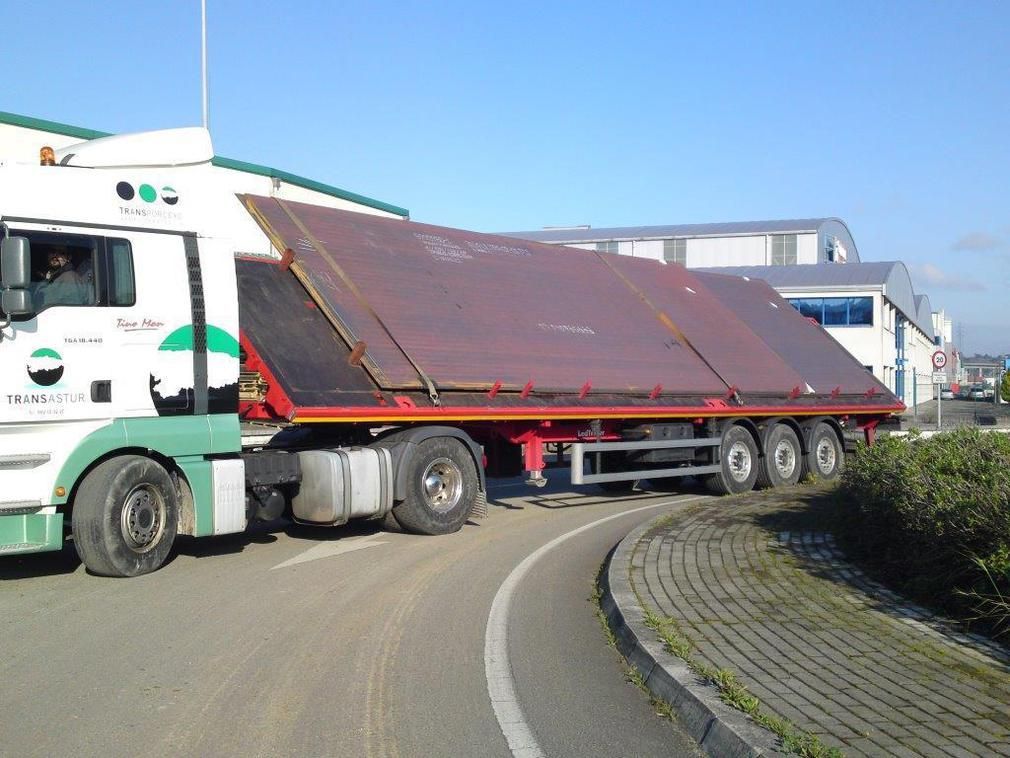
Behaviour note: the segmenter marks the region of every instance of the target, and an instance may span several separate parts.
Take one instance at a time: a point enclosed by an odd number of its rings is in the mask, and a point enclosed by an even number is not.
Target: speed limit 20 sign
[[[947,357],[945,352],[941,350],[937,350],[932,355],[932,364],[935,369],[943,369],[947,363]]]

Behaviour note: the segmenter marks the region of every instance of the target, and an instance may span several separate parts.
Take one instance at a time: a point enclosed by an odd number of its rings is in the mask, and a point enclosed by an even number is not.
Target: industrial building
[[[538,231],[506,233],[511,236],[542,242],[665,261],[690,267],[790,265],[859,262],[858,252],[846,224],[839,218],[816,218],[812,219],[608,228],[575,227],[567,228],[550,228]]]

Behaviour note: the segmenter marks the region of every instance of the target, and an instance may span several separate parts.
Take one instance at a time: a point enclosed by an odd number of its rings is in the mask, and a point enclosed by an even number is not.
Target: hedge
[[[965,618],[982,620],[997,634],[1010,631],[1010,436],[968,428],[923,439],[914,433],[908,438],[881,437],[873,446],[860,445],[844,473],[839,491],[844,505],[843,539],[847,547],[887,575],[886,579],[914,597]]]

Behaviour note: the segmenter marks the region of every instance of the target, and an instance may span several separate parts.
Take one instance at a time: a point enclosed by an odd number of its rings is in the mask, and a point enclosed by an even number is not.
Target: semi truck
[[[39,165],[0,164],[0,571],[6,556],[61,549],[68,538],[91,574],[133,577],[162,567],[178,535],[207,536],[242,532],[251,521],[282,518],[332,528],[356,518],[382,520],[420,535],[454,532],[486,507],[487,477],[523,475],[531,486],[543,486],[550,458],[570,469],[571,482],[617,489],[641,479],[694,476],[720,494],[794,483],[806,472],[829,480],[841,471],[845,430],[862,429],[871,441],[875,426],[904,406],[830,337],[760,281],[690,271],[680,266],[519,240],[225,190],[213,177],[211,137],[201,128],[99,138],[57,151],[43,148]]]

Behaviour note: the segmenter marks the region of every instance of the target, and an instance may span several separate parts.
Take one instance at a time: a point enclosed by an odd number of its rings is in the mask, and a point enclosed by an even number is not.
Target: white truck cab
[[[90,570],[111,575],[134,575],[155,569],[164,561],[176,532],[204,535],[242,531],[246,525],[243,465],[237,412],[239,365],[238,316],[233,246],[213,234],[209,173],[213,150],[205,129],[184,129],[106,138],[72,146],[51,156],[53,165],[0,164],[0,221],[3,238],[0,270],[0,555],[61,549],[67,503],[87,504],[73,509],[74,544]]]

